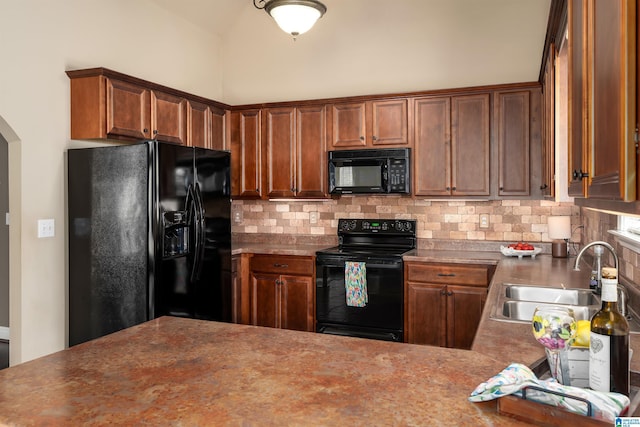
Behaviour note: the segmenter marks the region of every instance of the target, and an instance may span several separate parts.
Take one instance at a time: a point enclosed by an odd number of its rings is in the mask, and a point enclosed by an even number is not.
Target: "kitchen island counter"
[[[0,423],[19,425],[306,425],[519,425],[515,420],[497,414],[495,402],[471,403],[466,398],[478,384],[503,369],[503,363],[475,352],[223,323],[163,317],[53,354],[0,371]]]

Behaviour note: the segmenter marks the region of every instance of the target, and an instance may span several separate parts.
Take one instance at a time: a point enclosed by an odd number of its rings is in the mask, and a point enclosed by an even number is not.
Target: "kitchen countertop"
[[[467,397],[476,386],[514,362],[531,364],[545,356],[543,348],[534,340],[530,324],[498,321],[490,318],[503,282],[570,287],[587,287],[587,272],[572,271],[572,261],[539,254],[536,258],[508,258],[497,252],[472,252],[418,249],[407,254],[404,261],[429,262],[478,263],[497,265],[472,351],[405,344],[233,324],[164,317],[28,362],[0,371],[0,424],[29,425],[127,424],[172,425],[338,425],[423,425],[427,424],[476,425],[518,425],[517,421],[497,414],[495,401],[478,404],[468,402]],[[309,256],[329,245],[278,245],[255,243],[233,248],[235,253],[281,254]],[[639,340],[631,337],[632,348],[640,355]],[[640,358],[633,358],[632,370],[640,371]]]
[[[503,363],[475,352],[223,323],[179,318],[164,317],[25,363],[0,371],[0,423],[15,425],[243,425],[485,425],[499,426],[526,425],[496,413],[495,402],[471,403],[466,398],[477,385],[504,368]]]

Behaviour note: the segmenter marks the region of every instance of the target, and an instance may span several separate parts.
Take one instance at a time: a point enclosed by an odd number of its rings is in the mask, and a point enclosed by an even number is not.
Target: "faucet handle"
[[[618,311],[626,318],[628,314],[628,292],[624,286],[625,285],[617,284],[617,303]]]

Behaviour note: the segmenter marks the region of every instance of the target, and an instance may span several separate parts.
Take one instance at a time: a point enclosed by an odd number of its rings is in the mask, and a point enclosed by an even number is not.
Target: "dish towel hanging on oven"
[[[345,284],[346,302],[347,306],[358,307],[365,307],[368,302],[367,284],[366,275],[366,263],[362,262],[345,261]]]

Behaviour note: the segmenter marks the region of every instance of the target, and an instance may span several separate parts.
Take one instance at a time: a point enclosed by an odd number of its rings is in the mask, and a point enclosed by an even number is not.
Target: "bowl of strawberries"
[[[542,251],[542,248],[537,248],[530,244],[525,242],[516,242],[518,243],[513,243],[506,246],[501,246],[501,251],[503,255],[508,256],[516,256],[521,259],[525,256],[529,256],[533,258]]]

